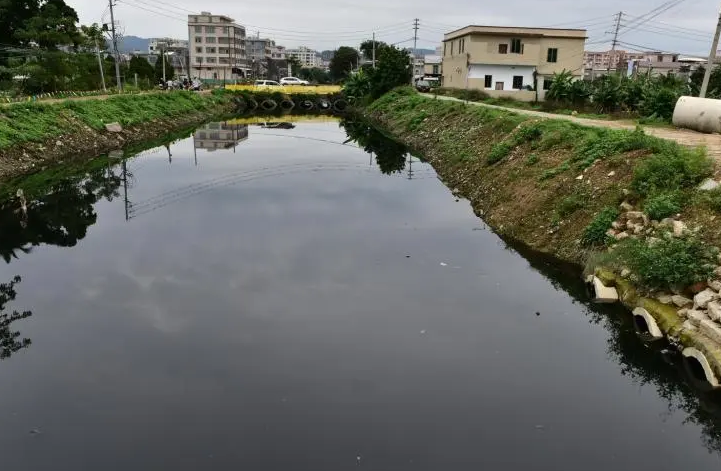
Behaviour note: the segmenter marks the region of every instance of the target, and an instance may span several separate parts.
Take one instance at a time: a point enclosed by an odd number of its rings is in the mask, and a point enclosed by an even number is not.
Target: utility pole
[[[376,35],[374,31],[373,34],[373,41],[372,60],[372,64],[374,70],[376,67]]]
[[[167,83],[166,76],[166,72],[165,53],[165,49],[162,45],[161,48],[161,56],[162,66],[163,80],[164,84]]]
[[[113,0],[109,0],[109,6],[111,18],[111,30],[115,63],[117,86],[119,91],[122,91],[122,87],[120,71],[120,60],[117,42],[116,27],[114,19]]]
[[[699,96],[701,98],[705,98],[707,91],[710,78],[712,71],[714,61],[716,57],[716,51],[718,47],[719,39],[721,32],[721,12],[719,18],[713,40],[711,50],[709,55],[708,62],[705,72]]]
[[[614,36],[612,43],[612,47],[607,70],[607,74],[611,69],[611,64],[615,57],[615,52],[618,41],[617,41],[622,19],[623,13],[621,10],[616,16],[616,22]]]
[[[107,92],[104,76],[104,72],[103,65],[101,58],[99,46],[97,39],[97,38],[95,40],[96,50],[99,66],[101,78],[103,90],[105,92]]]
[[[412,67],[412,71],[411,86],[414,82],[415,76],[415,65],[417,50],[417,44],[419,24],[419,19],[415,17],[414,22],[414,44],[413,48]]]

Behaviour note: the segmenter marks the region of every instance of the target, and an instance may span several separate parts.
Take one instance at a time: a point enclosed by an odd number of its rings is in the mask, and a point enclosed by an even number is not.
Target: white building
[[[283,46],[278,45],[274,45],[271,49],[271,58],[274,60],[285,60],[286,58],[286,48]]]
[[[151,38],[149,41],[147,56],[140,54],[134,53],[135,56],[145,57],[151,65],[155,65],[160,55],[164,53],[175,70],[178,75],[188,75],[189,55],[188,41],[171,38]]]
[[[201,15],[188,15],[188,29],[190,48],[190,68],[191,76],[202,79],[227,80],[235,80],[246,76],[248,71],[245,44],[246,31],[244,27],[235,23],[235,19],[222,15],[214,15],[209,12],[201,12]]]
[[[318,52],[307,47],[302,46],[296,49],[286,49],[285,53],[287,58],[291,57],[297,59],[303,68],[307,68],[320,67],[321,63],[320,56]]]

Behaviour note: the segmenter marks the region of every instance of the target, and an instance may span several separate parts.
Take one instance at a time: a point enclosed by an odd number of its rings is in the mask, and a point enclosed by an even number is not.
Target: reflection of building
[[[232,18],[222,15],[213,15],[208,12],[201,12],[201,15],[188,15],[188,29],[190,41],[190,49],[191,75],[202,79],[233,80],[245,76],[245,70],[247,66],[245,43],[246,31],[244,27],[236,24]]]
[[[248,125],[231,124],[215,122],[216,123],[210,123],[196,130],[193,137],[195,149],[204,149],[211,152],[220,149],[228,149],[247,139],[249,134]]]

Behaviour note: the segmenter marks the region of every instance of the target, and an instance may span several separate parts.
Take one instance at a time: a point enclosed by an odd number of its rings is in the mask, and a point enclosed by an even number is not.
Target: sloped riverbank
[[[684,347],[697,347],[700,342],[716,376],[721,379],[721,318],[718,314],[721,271],[717,248],[721,243],[721,189],[700,190],[718,185],[719,171],[703,149],[693,149],[646,135],[641,130],[627,131],[585,127],[565,121],[523,116],[509,112],[425,98],[401,88],[372,103],[365,112],[371,120],[426,158],[456,195],[469,199],[476,213],[501,235],[518,240],[534,249],[588,268],[588,273],[602,274],[598,270],[609,268],[614,275],[602,277],[608,285],[620,284],[621,300],[631,309],[645,306],[659,321],[670,340]],[[669,308],[655,310],[655,302]],[[633,295],[625,288],[623,283],[633,287]],[[672,322],[664,313],[672,310]]]
[[[221,94],[200,94],[193,92],[176,91],[150,94],[112,96],[102,100],[76,100],[48,104],[28,102],[0,108],[0,182],[22,174],[35,172],[52,163],[73,159],[77,156],[93,156],[156,138],[175,131],[199,124],[213,117],[231,112],[234,106],[227,97]],[[105,126],[117,122],[119,127]]]

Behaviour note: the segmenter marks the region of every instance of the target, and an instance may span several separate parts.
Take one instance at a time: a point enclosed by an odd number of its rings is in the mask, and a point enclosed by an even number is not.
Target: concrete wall
[[[523,86],[534,86],[534,81],[533,74],[536,67],[528,66],[507,66],[474,64],[470,66],[469,75],[469,88],[476,88],[486,90],[496,90],[496,83],[503,83],[503,90],[513,92],[513,76],[523,76]],[[491,75],[491,87],[485,87],[485,75]],[[475,86],[470,87],[471,81]]]

